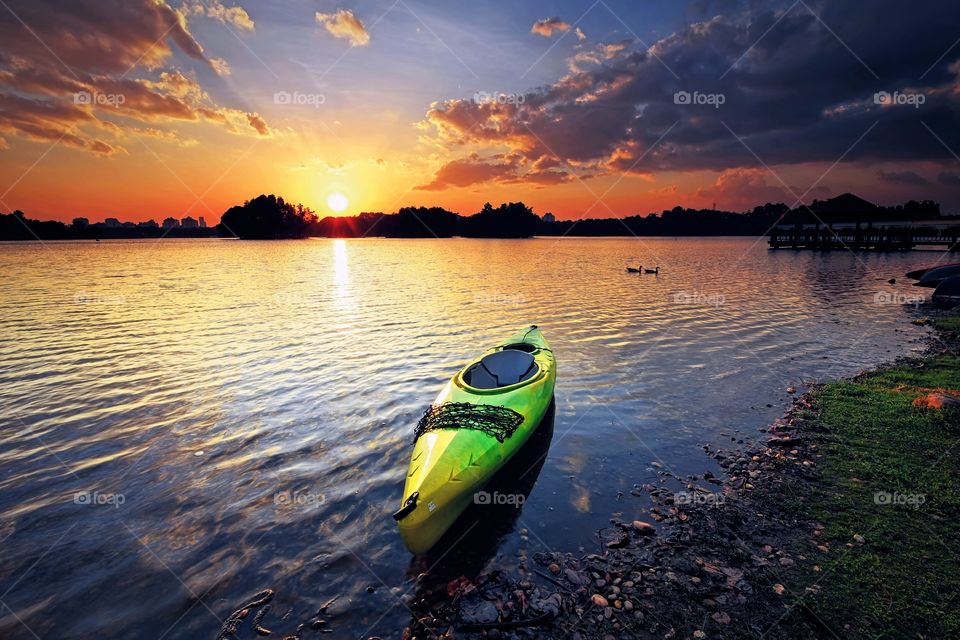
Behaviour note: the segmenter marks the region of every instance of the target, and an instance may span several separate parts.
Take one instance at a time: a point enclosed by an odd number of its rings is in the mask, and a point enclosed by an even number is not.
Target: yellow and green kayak
[[[552,402],[556,377],[556,361],[548,343],[538,328],[534,325],[520,331],[462,368],[443,389],[417,426],[416,439],[406,479],[401,507],[394,515],[404,543],[412,553],[421,554],[429,550],[456,520],[471,502],[481,502],[489,497],[476,497],[490,478],[522,447],[536,429]]]

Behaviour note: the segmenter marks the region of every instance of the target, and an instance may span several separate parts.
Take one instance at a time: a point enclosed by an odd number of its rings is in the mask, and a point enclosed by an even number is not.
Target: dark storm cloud
[[[749,10],[734,9],[687,26],[644,49],[580,51],[569,76],[527,94],[522,104],[475,103],[461,99],[434,104],[425,117],[440,137],[454,144],[472,143],[512,149],[530,161],[553,155],[590,170],[631,171],[644,174],[660,170],[722,169],[811,162],[952,159],[951,149],[960,150],[960,83],[960,47],[950,50],[960,33],[960,12],[941,2],[902,3],[888,0],[868,4],[846,2],[751,4]]]
[[[911,171],[888,171],[879,170],[876,174],[879,179],[887,183],[906,185],[923,185],[928,184],[928,180],[915,172]]]
[[[943,185],[953,187],[960,187],[960,174],[944,171],[938,175],[938,182]]]

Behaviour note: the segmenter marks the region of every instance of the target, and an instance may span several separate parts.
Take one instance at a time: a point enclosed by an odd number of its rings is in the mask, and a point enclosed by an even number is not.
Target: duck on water
[[[644,273],[651,274],[659,274],[659,265],[654,269],[644,269],[642,265],[638,265],[638,268],[626,267],[626,271],[629,273],[636,273],[640,274]]]

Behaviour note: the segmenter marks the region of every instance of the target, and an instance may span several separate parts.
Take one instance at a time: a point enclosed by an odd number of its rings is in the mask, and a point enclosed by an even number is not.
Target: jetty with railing
[[[844,194],[825,201],[815,201],[787,212],[769,232],[769,248],[774,249],[852,250],[859,251],[904,251],[922,247],[932,247],[953,251],[960,250],[960,218],[941,215],[938,204],[931,201],[911,201],[902,206],[892,207],[880,207],[852,194]]]
[[[805,249],[824,250],[847,249],[861,251],[903,251],[923,247],[934,247],[952,251],[960,250],[960,223],[956,221],[884,221],[882,225],[852,223],[777,225],[770,232],[768,240],[770,249]]]

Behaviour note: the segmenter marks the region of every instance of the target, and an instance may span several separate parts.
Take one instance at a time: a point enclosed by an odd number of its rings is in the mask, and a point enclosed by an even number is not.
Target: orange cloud
[[[55,2],[51,0],[9,0],[6,15],[0,21],[0,39],[4,44],[0,58],[9,63],[14,58],[31,61],[32,66],[58,68],[72,76],[87,73],[126,73],[137,66],[156,68],[172,54],[171,42],[190,58],[211,65],[202,47],[189,31],[185,16],[162,1],[146,0],[80,0],[72,2]],[[24,28],[23,23],[31,25],[30,30]]]
[[[556,31],[564,32],[570,29],[571,25],[558,17],[551,17],[536,21],[531,28],[531,33],[537,34],[546,37],[551,37]],[[581,36],[579,32],[577,37]]]
[[[367,45],[370,41],[370,36],[363,23],[351,10],[341,9],[334,13],[326,13],[316,12],[315,17],[317,23],[321,25],[334,37],[349,40],[352,46],[360,46]]]
[[[431,182],[415,187],[419,190],[436,191],[490,182],[505,183],[525,183],[537,185],[552,185],[565,183],[575,179],[574,175],[566,171],[556,170],[561,164],[559,160],[544,156],[532,162],[518,153],[511,153],[495,155],[488,158],[481,158],[478,154],[474,153],[465,158],[457,159],[448,162],[439,169]]]
[[[260,115],[218,105],[202,88],[197,80],[177,71],[165,71],[151,79],[127,78],[138,66],[154,69],[171,55],[170,40],[188,56],[222,72],[223,66],[205,57],[202,48],[188,31],[184,14],[154,0],[126,0],[122,2],[77,1],[62,6],[49,0],[13,0],[13,11],[34,26],[34,33],[0,19],[0,36],[4,41],[4,50],[0,54],[0,131],[33,140],[55,142],[101,154],[111,154],[124,149],[116,142],[106,142],[101,136],[147,135],[179,141],[178,135],[168,132],[155,136],[156,127],[138,127],[128,122],[209,121],[233,133],[254,133],[265,137],[272,133]],[[240,13],[216,3],[207,8],[222,19],[241,20]],[[63,32],[82,33],[82,37],[61,37]],[[51,43],[49,51],[38,39]]]
[[[211,17],[231,26],[247,31],[255,30],[255,24],[244,8],[239,6],[227,7],[217,0],[210,0],[206,3],[195,0],[192,3],[185,5],[183,10],[190,15]]]

